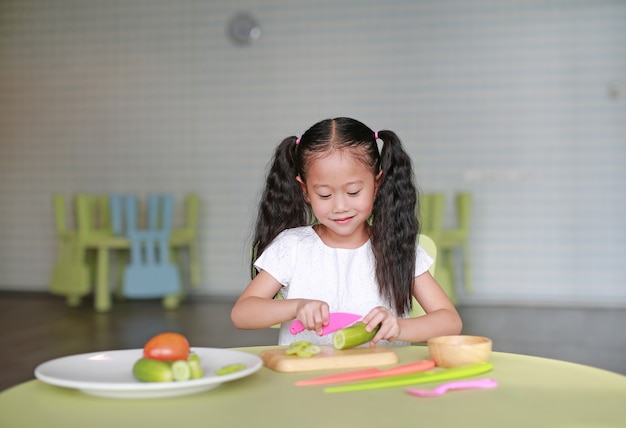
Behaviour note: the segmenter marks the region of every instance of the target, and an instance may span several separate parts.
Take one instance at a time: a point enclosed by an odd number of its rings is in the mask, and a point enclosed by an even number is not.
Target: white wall
[[[342,115],[357,117],[375,129],[392,129],[399,133],[414,159],[420,186],[424,191],[473,191],[475,200],[472,241],[474,293],[462,299],[491,301],[626,304],[626,171],[626,2],[616,1],[388,1],[362,0],[299,2],[284,0],[244,1],[138,0],[133,1],[7,0],[0,7],[0,289],[44,290],[55,253],[51,193],[173,191],[179,200],[188,192],[198,192],[203,199],[200,237],[203,274],[202,294],[238,294],[247,283],[247,241],[265,168],[275,145],[285,136],[298,135],[319,119]],[[248,10],[260,21],[263,37],[252,46],[234,46],[224,34],[228,20],[239,10]]]

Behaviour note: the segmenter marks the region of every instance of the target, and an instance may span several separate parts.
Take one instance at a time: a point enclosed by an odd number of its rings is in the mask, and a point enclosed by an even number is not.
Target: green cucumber
[[[174,380],[174,376],[170,366],[167,362],[146,358],[141,358],[133,365],[133,374],[136,379],[143,382],[170,382]]]
[[[346,349],[358,346],[372,340],[379,329],[380,325],[376,326],[372,332],[366,332],[366,324],[360,322],[350,326],[339,330],[334,334],[333,341],[334,348],[340,350]]]

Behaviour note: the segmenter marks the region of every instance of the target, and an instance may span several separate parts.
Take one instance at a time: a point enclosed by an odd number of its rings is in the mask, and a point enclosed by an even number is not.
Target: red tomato
[[[166,361],[186,360],[188,358],[190,350],[190,346],[186,337],[178,333],[167,332],[156,335],[148,341],[144,347],[144,357],[157,360]]]

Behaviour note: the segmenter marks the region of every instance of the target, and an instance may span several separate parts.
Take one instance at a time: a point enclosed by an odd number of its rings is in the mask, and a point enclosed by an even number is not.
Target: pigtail
[[[309,209],[300,186],[296,180],[298,173],[295,161],[297,146],[295,137],[289,137],[282,141],[276,149],[266,180],[265,187],[259,205],[258,213],[251,250],[250,259],[251,276],[253,279],[257,272],[254,266],[254,262],[280,232],[286,229],[306,225],[310,217]]]
[[[391,131],[379,131],[377,136],[384,142],[381,152],[381,164],[382,176],[373,209],[371,244],[376,261],[376,275],[381,296],[391,304],[398,314],[407,314],[411,308],[412,287],[415,273],[416,241],[420,226],[416,215],[417,191],[414,181],[411,158],[405,151],[397,135]]]

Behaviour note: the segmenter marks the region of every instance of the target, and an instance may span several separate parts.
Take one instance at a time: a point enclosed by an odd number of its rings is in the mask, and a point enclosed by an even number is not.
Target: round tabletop
[[[114,399],[93,397],[77,390],[53,386],[37,380],[29,381],[0,392],[0,428],[22,427],[115,428],[136,424],[152,428],[209,426],[222,427],[268,426],[277,427],[375,427],[410,425],[445,427],[560,427],[626,427],[626,376],[587,366],[549,359],[513,354],[493,352],[490,360],[494,366],[492,371],[475,377],[495,379],[499,386],[494,389],[451,391],[439,397],[423,398],[408,394],[405,387],[338,393],[324,393],[325,386],[295,386],[294,382],[350,369],[292,373],[276,372],[264,367],[250,376],[222,384],[214,389],[193,395],[152,399]],[[399,364],[428,359],[428,350],[424,345],[392,348],[399,356]],[[250,347],[236,350],[257,354],[276,347]],[[436,384],[423,384],[418,387],[431,390]]]

